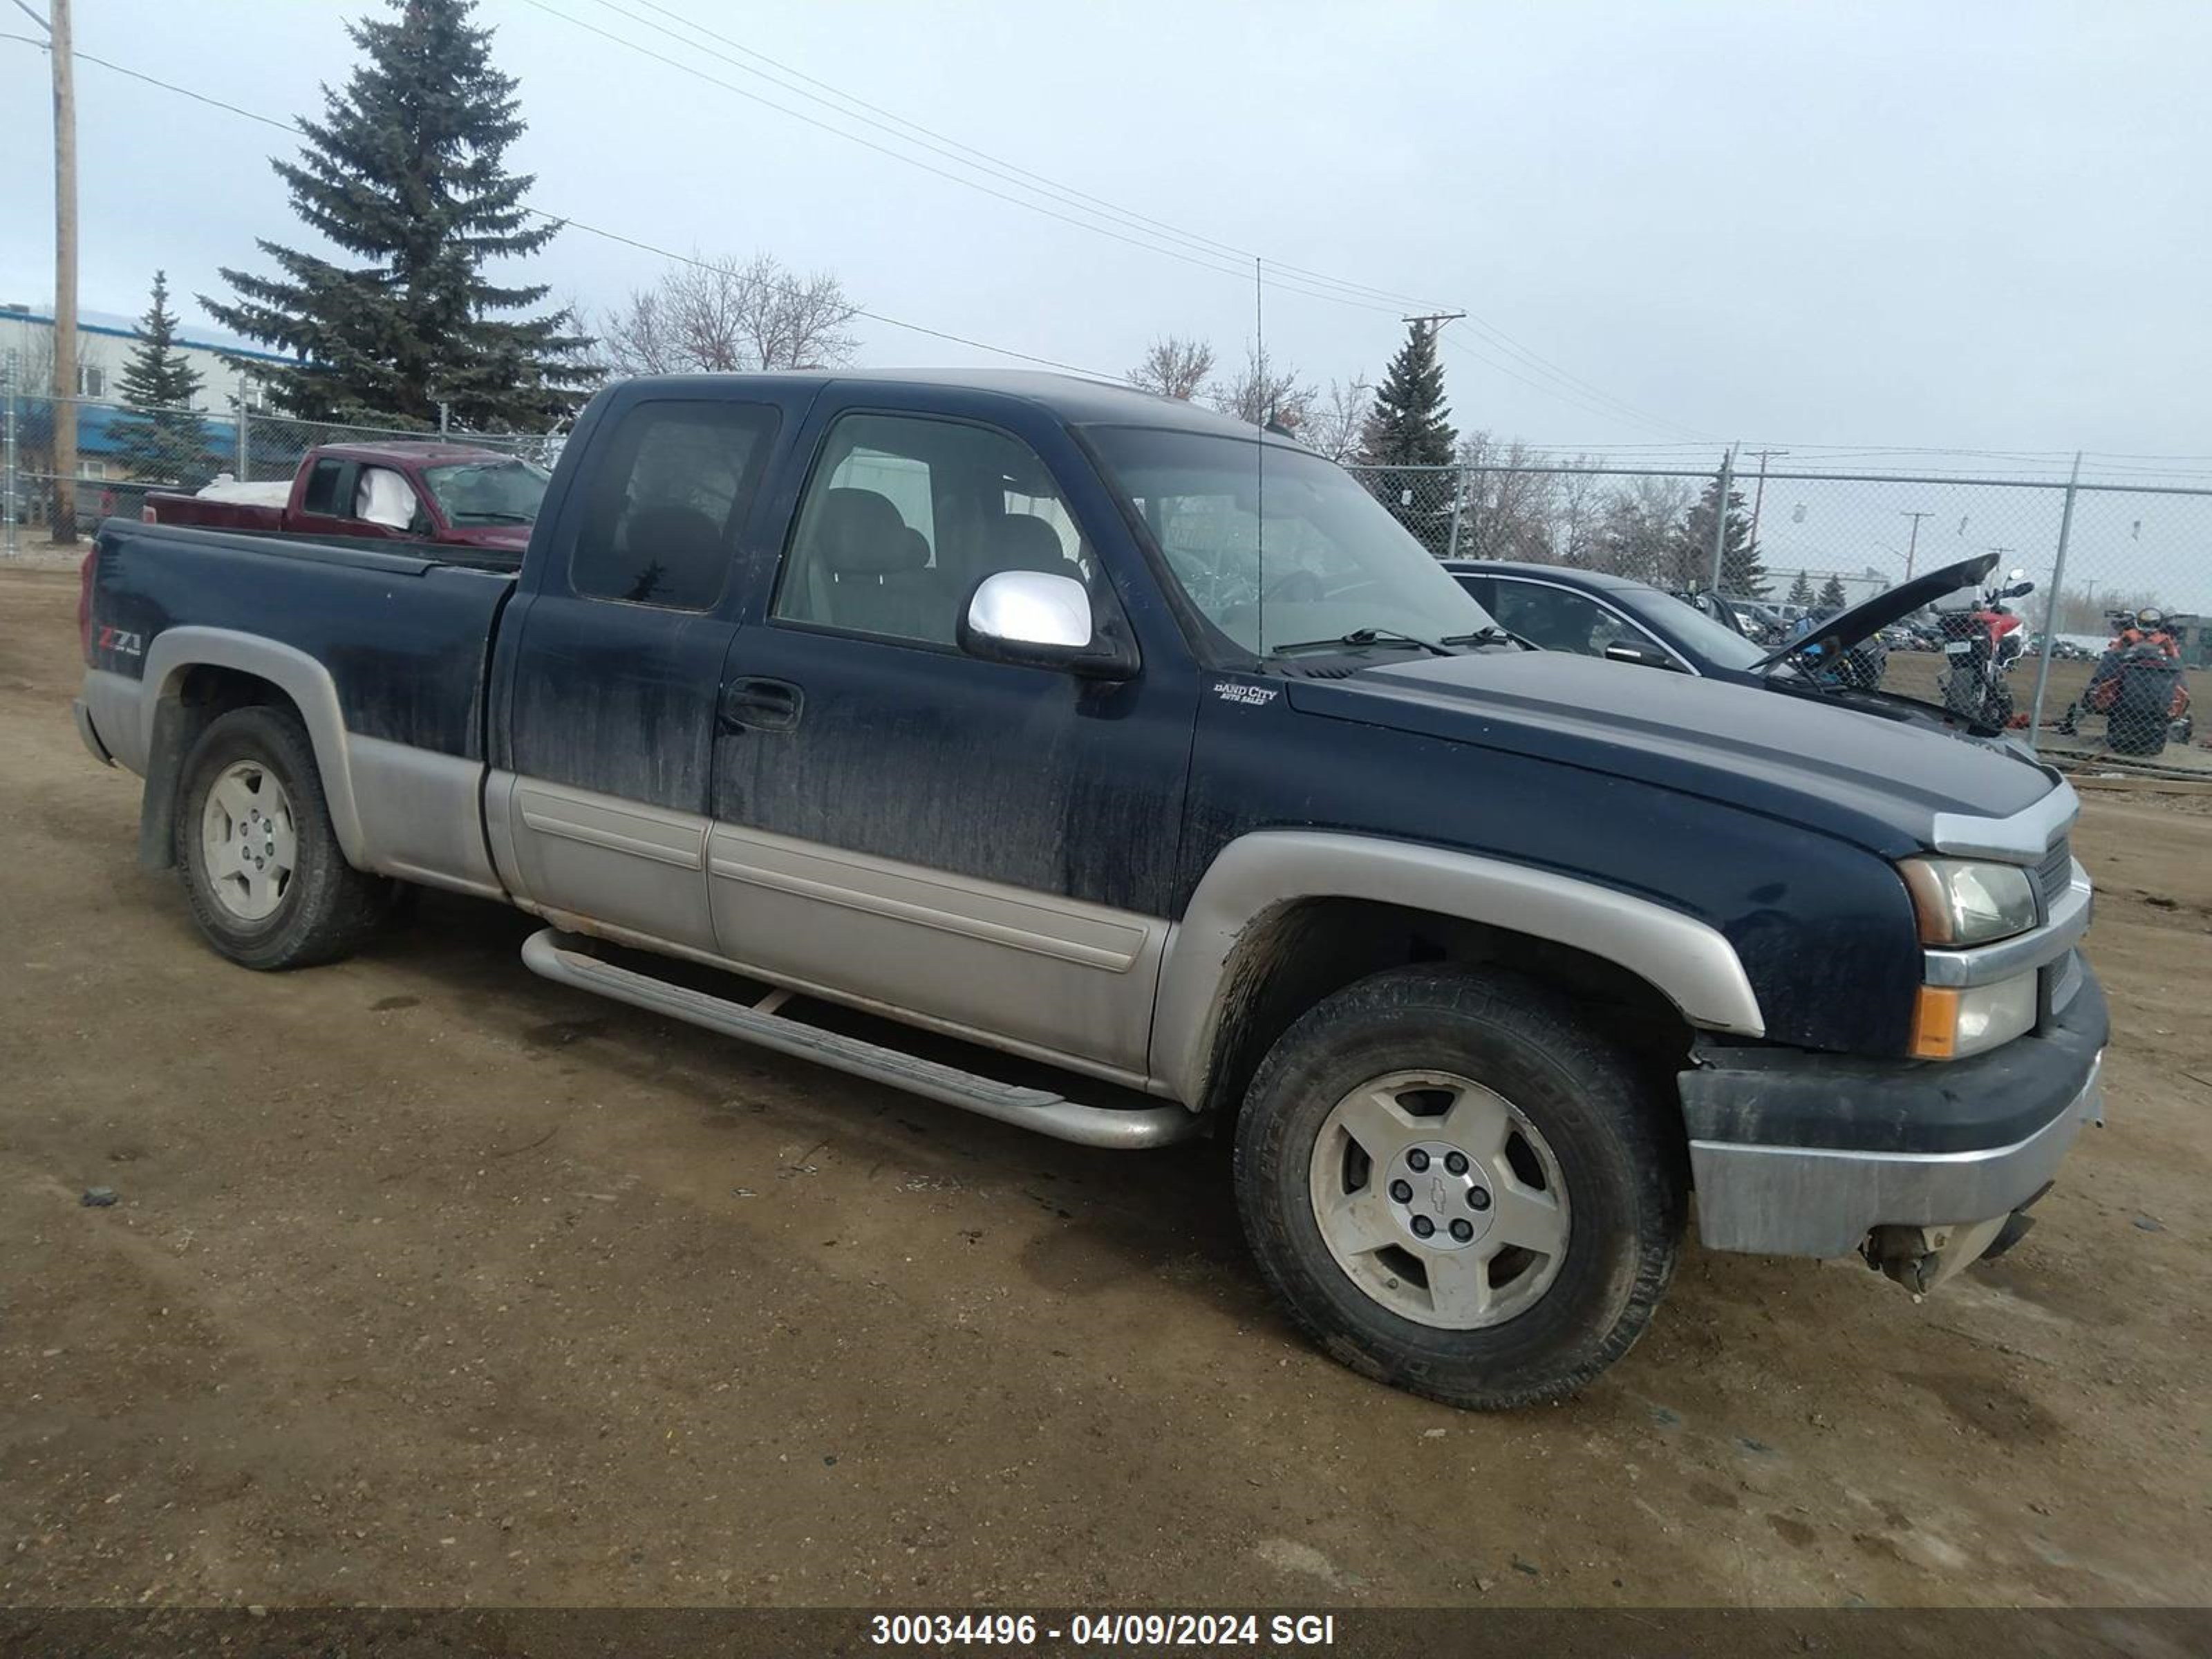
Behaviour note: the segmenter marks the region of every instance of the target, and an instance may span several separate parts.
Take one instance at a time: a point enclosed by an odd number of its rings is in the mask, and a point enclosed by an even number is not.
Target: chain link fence
[[[1754,641],[1778,647],[1828,615],[1923,572],[1981,553],[1997,556],[1997,588],[2031,582],[2027,593],[1997,598],[2004,616],[1963,592],[1901,619],[1846,658],[1813,665],[1826,678],[1909,696],[1972,723],[2013,726],[2043,753],[2075,763],[2212,770],[2212,750],[2198,744],[2188,702],[2192,674],[2212,668],[2212,488],[2108,474],[2066,478],[1812,471],[1644,468],[1577,462],[1350,470],[1436,556],[1573,567],[1629,578],[1681,595],[1715,595]],[[312,448],[339,442],[445,441],[495,449],[552,465],[560,436],[465,434],[307,422],[263,412],[141,411],[109,400],[51,398],[0,386],[0,554],[58,539],[69,520],[85,537],[107,515],[135,516],[153,489],[195,490],[216,482],[287,483]],[[77,459],[73,481],[56,468],[57,416],[74,416]],[[1569,648],[1604,649],[1595,635]],[[1713,511],[1724,483],[1729,512]]]
[[[60,539],[72,520],[78,537],[88,537],[106,516],[137,516],[147,495],[156,490],[192,492],[216,483],[289,483],[307,453],[320,445],[342,443],[444,442],[507,453],[550,467],[560,451],[560,435],[492,434],[310,422],[253,410],[222,413],[175,410],[137,410],[110,400],[27,396],[11,386],[0,386],[0,554],[12,556],[33,545]],[[57,465],[58,427],[73,418],[76,466],[66,480]]]
[[[2192,674],[2212,667],[2212,488],[2134,480],[2122,470],[2069,478],[1800,471],[1729,471],[1725,517],[1713,511],[1723,479],[1717,470],[1622,467],[1581,462],[1454,467],[1352,467],[1376,498],[1437,556],[1567,566],[1626,577],[1683,595],[1716,595],[1751,638],[1771,647],[1818,630],[1820,618],[1932,569],[1984,553],[1997,556],[1992,587],[2033,586],[2011,596],[1963,590],[1902,618],[1845,659],[1812,665],[1826,680],[1910,696],[1972,724],[2011,726],[2051,759],[2128,769],[2148,765],[2212,773],[2212,751],[2198,744],[2187,703]],[[1566,648],[1604,650],[1596,634]],[[2162,615],[2148,628],[2135,620],[2147,608]]]

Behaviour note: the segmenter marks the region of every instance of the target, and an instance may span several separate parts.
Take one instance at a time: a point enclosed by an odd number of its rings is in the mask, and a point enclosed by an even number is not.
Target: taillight
[[[78,617],[82,653],[87,666],[96,665],[93,647],[93,601],[99,550],[97,541],[88,552],[81,564],[81,584]]]

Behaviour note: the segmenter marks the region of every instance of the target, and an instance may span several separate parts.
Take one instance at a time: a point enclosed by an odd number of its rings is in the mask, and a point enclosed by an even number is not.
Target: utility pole
[[[50,532],[54,542],[70,545],[76,541],[77,394],[77,246],[73,38],[69,0],[50,0],[50,18],[40,21],[48,37],[53,100],[56,246],[52,403],[54,491]]]
[[[1912,576],[1917,550],[1917,538],[1921,521],[1933,515],[1931,511],[1901,511],[1899,516],[1905,516],[1912,520],[1904,578],[1909,582]]]
[[[1754,502],[1749,532],[1749,544],[1755,549],[1763,503],[1763,494],[1770,457],[1776,458],[1785,457],[1790,453],[1785,450],[1763,448],[1756,453],[1759,464],[1754,495]]]
[[[1401,317],[1401,321],[1410,325],[1427,325],[1433,336],[1445,323],[1463,319],[1467,314],[1463,310]]]
[[[1717,595],[1721,592],[1729,501],[1733,488],[1737,447],[1732,443],[1725,453],[1719,477],[1714,521],[1708,591]]]

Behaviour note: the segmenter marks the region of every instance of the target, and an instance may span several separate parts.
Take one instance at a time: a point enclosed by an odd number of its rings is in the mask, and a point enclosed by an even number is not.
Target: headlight
[[[1963,1058],[1993,1048],[2027,1032],[2035,1024],[2038,1011],[2038,975],[2033,971],[1994,983],[1965,990],[1923,986],[1917,999],[1911,1052],[1915,1058],[1945,1060]]]
[[[1899,867],[1913,899],[1922,943],[1931,946],[1961,947],[1988,943],[2027,931],[2038,923],[2035,892],[2027,870],[2013,865],[1928,857],[1905,860]]]

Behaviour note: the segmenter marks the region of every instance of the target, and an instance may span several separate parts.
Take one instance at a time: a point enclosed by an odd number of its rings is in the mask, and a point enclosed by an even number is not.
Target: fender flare
[[[296,707],[307,732],[336,836],[349,861],[364,868],[365,844],[354,787],[348,738],[334,681],[324,664],[295,647],[262,636],[218,628],[181,626],[163,630],[148,646],[144,666],[142,731],[157,732],[157,714],[163,703],[178,698],[181,679],[194,666],[228,668],[268,681],[284,692]],[[152,803],[158,786],[165,782],[173,800],[177,778],[157,779],[156,768],[181,765],[182,753],[168,757],[155,744],[148,754],[147,798]]]
[[[1377,837],[1322,831],[1265,830],[1231,841],[1208,868],[1165,945],[1150,1067],[1172,1096],[1191,1104],[1205,1099],[1219,1028],[1234,991],[1241,948],[1270,917],[1309,898],[1364,900],[1474,921],[1568,945],[1633,973],[1665,995],[1692,1027],[1753,1037],[1764,1035],[1764,1020],[1755,992],[1732,945],[1714,927],[1652,901],[1583,879],[1497,859]]]

